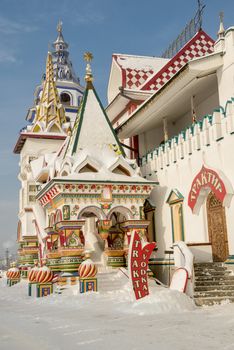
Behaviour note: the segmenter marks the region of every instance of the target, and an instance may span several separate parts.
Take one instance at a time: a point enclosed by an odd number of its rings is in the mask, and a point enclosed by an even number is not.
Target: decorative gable
[[[113,164],[109,168],[110,171],[116,174],[128,176],[132,176],[134,172],[133,170],[125,160],[122,159],[124,158],[118,158],[118,160]]]
[[[173,189],[170,193],[166,202],[171,205],[172,204],[174,204],[176,202],[180,202],[184,200],[184,198],[182,194],[176,189]]]
[[[73,171],[77,173],[92,172],[98,172],[100,168],[99,164],[88,156],[87,156],[84,161],[77,165],[75,165],[75,170]]]

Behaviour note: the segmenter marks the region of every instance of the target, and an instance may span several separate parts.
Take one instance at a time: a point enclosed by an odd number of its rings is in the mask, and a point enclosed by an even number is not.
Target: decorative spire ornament
[[[62,24],[63,24],[61,20],[59,20],[57,27],[58,34],[59,33],[63,32],[62,31]]]
[[[217,34],[218,34],[218,38],[223,38],[224,36],[225,31],[224,26],[224,22],[223,24],[224,18],[224,13],[222,10],[219,14],[220,21],[220,25],[219,30]]]
[[[79,83],[79,78],[76,76],[72,66],[72,63],[69,58],[68,44],[64,39],[62,31],[63,29],[63,24],[61,20],[60,19],[57,25],[57,32],[58,34],[56,40],[52,43],[53,49],[52,55],[53,59],[53,64],[54,72],[56,79],[56,80],[71,81]]]
[[[86,81],[88,85],[89,81],[91,83],[93,82],[93,78],[92,71],[90,63],[93,59],[93,54],[90,52],[85,52],[84,55],[84,60],[87,62],[86,69],[85,81]]]
[[[66,121],[65,115],[65,111],[60,101],[59,95],[56,86],[54,78],[53,65],[52,59],[52,55],[49,51],[48,53],[46,65],[46,77],[43,86],[42,95],[37,107],[35,121],[35,125],[32,131],[35,132],[43,131],[47,131],[48,126],[54,124],[55,128],[56,127],[54,132],[62,132],[62,126]]]

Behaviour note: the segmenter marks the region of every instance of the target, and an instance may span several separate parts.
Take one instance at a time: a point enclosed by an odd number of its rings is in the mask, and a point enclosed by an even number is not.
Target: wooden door
[[[212,245],[213,261],[219,261],[224,262],[227,258],[229,253],[228,251],[228,247],[227,230],[226,221],[225,208],[223,207],[221,202],[215,196],[212,191],[207,198],[207,213],[208,225],[209,239]]]

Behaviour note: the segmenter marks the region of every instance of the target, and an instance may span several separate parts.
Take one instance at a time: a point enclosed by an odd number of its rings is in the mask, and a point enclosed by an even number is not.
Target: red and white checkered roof
[[[135,90],[140,90],[141,86],[151,77],[155,75],[169,60],[164,58],[151,57],[139,56],[128,55],[118,54],[114,54],[113,57],[117,64],[120,68],[122,73],[122,86],[125,88]]]
[[[170,61],[158,72],[145,83],[141,88],[141,90],[152,90],[156,91],[169,81],[179,70],[185,66],[187,62],[192,60],[194,58],[201,57],[211,53],[214,51],[214,42],[204,31],[200,31],[170,60]]]
[[[164,85],[177,73],[186,65],[186,63],[194,58],[201,57],[211,53],[214,51],[214,40],[209,37],[205,32],[201,30],[183,47],[180,50],[171,60],[167,59],[152,57],[121,55],[113,55],[113,57],[120,68],[122,72],[122,87],[127,89],[149,91],[157,91]]]

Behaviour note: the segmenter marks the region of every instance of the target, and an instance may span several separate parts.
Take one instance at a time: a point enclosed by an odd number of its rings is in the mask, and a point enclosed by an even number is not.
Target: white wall
[[[174,144],[172,148],[167,148],[151,160],[150,156],[141,169],[148,179],[159,181],[159,185],[152,195],[156,205],[156,232],[158,244],[158,257],[164,257],[164,250],[169,248],[172,243],[172,236],[170,208],[166,201],[172,189],[177,189],[184,197],[183,211],[184,217],[185,241],[190,243],[209,242],[207,224],[206,204],[202,205],[199,215],[193,214],[187,203],[189,193],[193,180],[204,165],[217,171],[217,173],[223,172],[234,188],[234,157],[233,153],[234,145],[234,103],[229,103],[225,118],[221,112],[215,112],[213,116],[213,121],[211,125],[204,122],[202,131],[197,126],[194,135],[187,136],[186,140],[181,139],[180,144]],[[234,222],[233,218],[234,210],[234,200],[233,197],[229,208],[226,207],[226,216],[229,246],[229,254],[234,256]],[[210,258],[210,254],[208,251],[207,255],[208,261]]]
[[[140,135],[139,136],[139,148],[141,157],[148,152],[159,146],[164,139],[163,128],[163,120],[159,127],[158,127],[148,131]],[[197,116],[197,120],[199,120],[205,115],[212,114],[213,110],[219,106],[219,101],[218,90],[217,90],[209,96],[209,98],[202,101],[197,105],[195,105],[196,112]],[[187,112],[175,121],[172,123],[169,119],[167,124],[168,130],[168,134],[169,138],[179,134],[183,130],[192,124],[192,120],[191,111]]]

